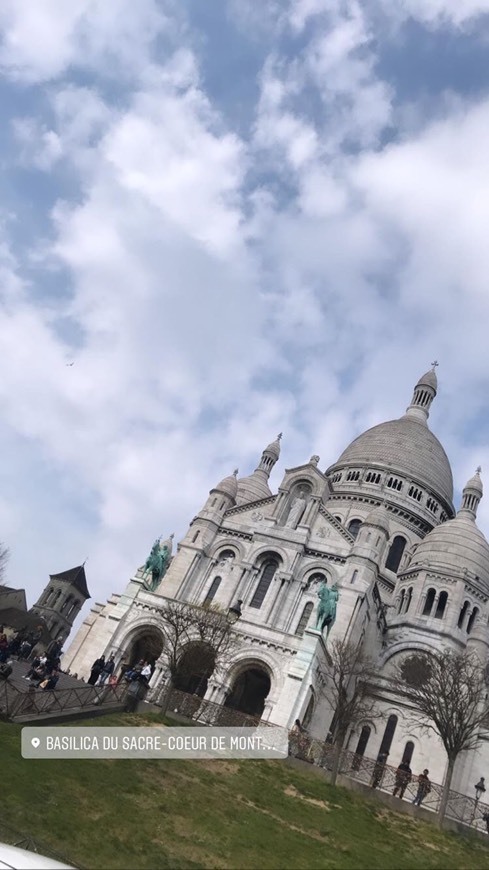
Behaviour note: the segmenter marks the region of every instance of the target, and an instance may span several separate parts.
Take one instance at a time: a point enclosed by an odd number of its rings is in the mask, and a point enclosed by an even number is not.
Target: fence
[[[393,794],[397,786],[397,796],[413,803],[418,794],[418,777],[414,776],[408,781],[404,781],[398,776],[396,768],[345,750],[340,754],[338,773],[378,790]],[[315,740],[304,734],[290,733],[289,750],[291,755],[330,771],[334,768],[335,749],[332,745]],[[482,819],[483,814],[489,813],[489,805],[469,796],[450,790],[446,812],[446,816],[453,820],[486,831],[486,826]],[[436,814],[439,810],[444,786],[437,783],[430,782],[430,791],[422,798],[421,805]]]
[[[202,725],[226,727],[251,727],[273,725],[257,716],[251,716],[233,709],[175,689],[167,688],[164,694],[158,698],[157,705],[162,707],[163,712],[168,711],[185,717]]]
[[[30,836],[26,835],[0,821],[0,842],[41,855],[46,858],[50,858],[64,864],[73,866],[71,861],[64,856]],[[79,864],[77,864],[78,870],[82,870]],[[8,866],[1,864],[1,857],[0,860],[0,866]]]
[[[97,708],[107,710],[113,709],[117,710],[124,706],[127,692],[127,684],[98,687],[87,685],[45,691],[30,685],[27,691],[23,691],[8,680],[1,680],[0,685],[0,717],[15,721],[31,720],[35,718],[58,713],[65,714],[91,708]]]

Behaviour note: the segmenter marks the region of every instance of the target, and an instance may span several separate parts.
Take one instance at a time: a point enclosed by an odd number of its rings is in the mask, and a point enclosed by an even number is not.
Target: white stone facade
[[[473,648],[486,665],[489,651],[489,546],[476,524],[477,506],[483,492],[478,473],[466,486],[461,510],[454,515],[452,471],[444,450],[427,425],[429,409],[437,391],[435,370],[421,377],[404,417],[375,427],[354,440],[335,464],[322,473],[317,455],[304,465],[286,471],[277,494],[271,494],[267,479],[280,454],[280,437],[265,449],[256,471],[239,481],[236,472],[213,489],[180,543],[158,590],[149,592],[139,569],[123,593],[92,609],[64,658],[63,666],[87,677],[93,660],[104,653],[129,660],[144,638],[161,638],[159,609],[163,599],[202,604],[207,599],[225,609],[242,600],[242,615],[235,628],[240,637],[240,648],[224,674],[214,673],[207,683],[206,698],[218,703],[236,701],[239,684],[246,698],[248,675],[270,687],[263,700],[263,718],[288,727],[306,716],[310,735],[325,740],[335,713],[328,698],[327,647],[333,637],[357,639],[378,665],[378,684],[374,691],[383,716],[352,730],[347,746],[355,751],[363,727],[371,727],[364,755],[375,759],[385,738],[389,717],[396,717],[388,752],[388,764],[399,764],[408,741],[414,744],[411,766],[415,774],[427,767],[434,782],[444,781],[446,755],[437,737],[413,731],[402,702],[386,679],[399,658],[415,651]],[[466,753],[456,769],[453,787],[473,796],[473,785],[481,775],[489,777],[489,740],[484,739],[477,751]],[[322,580],[339,588],[338,615],[327,640],[315,630],[318,588]],[[162,659],[157,661],[151,684],[154,698],[168,679]]]

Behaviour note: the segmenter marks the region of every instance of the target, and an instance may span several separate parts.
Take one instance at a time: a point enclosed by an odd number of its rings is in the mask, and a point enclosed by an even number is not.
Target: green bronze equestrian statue
[[[315,628],[322,633],[327,627],[327,637],[336,617],[337,605],[339,594],[336,584],[329,588],[323,580],[320,586],[318,593],[319,600],[316,624]]]
[[[160,583],[168,567],[171,553],[167,541],[161,546],[159,538],[154,543],[143,569],[143,578],[151,571],[151,582],[147,584],[149,591],[155,591]],[[169,544],[171,545],[171,538]]]

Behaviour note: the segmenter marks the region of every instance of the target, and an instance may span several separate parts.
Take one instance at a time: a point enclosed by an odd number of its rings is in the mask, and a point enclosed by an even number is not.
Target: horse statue
[[[327,627],[327,637],[336,617],[337,605],[339,594],[336,584],[329,588],[323,580],[320,586],[318,592],[319,601],[316,624],[315,628],[322,633]]]
[[[167,568],[170,558],[170,550],[166,543],[161,545],[158,538],[154,544],[143,568],[143,577],[151,571],[151,582],[147,583],[149,591],[155,591],[160,583]]]

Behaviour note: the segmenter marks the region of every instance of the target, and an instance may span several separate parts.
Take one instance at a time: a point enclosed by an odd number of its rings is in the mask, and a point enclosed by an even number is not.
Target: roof
[[[87,585],[84,565],[83,565],[55,574],[50,575],[50,580],[57,580],[68,583],[79,591],[85,599],[91,598]]]
[[[409,569],[419,566],[427,566],[440,569],[449,574],[451,568],[466,570],[481,579],[489,593],[489,544],[472,517],[459,512],[455,518],[445,522],[433,529],[417,546],[410,563]]]
[[[451,506],[453,495],[453,479],[449,460],[440,442],[424,423],[413,417],[406,415],[399,419],[386,422],[377,425],[358,436],[343,452],[333,467],[341,466],[364,467],[371,465],[383,468],[408,478],[417,480]]]

